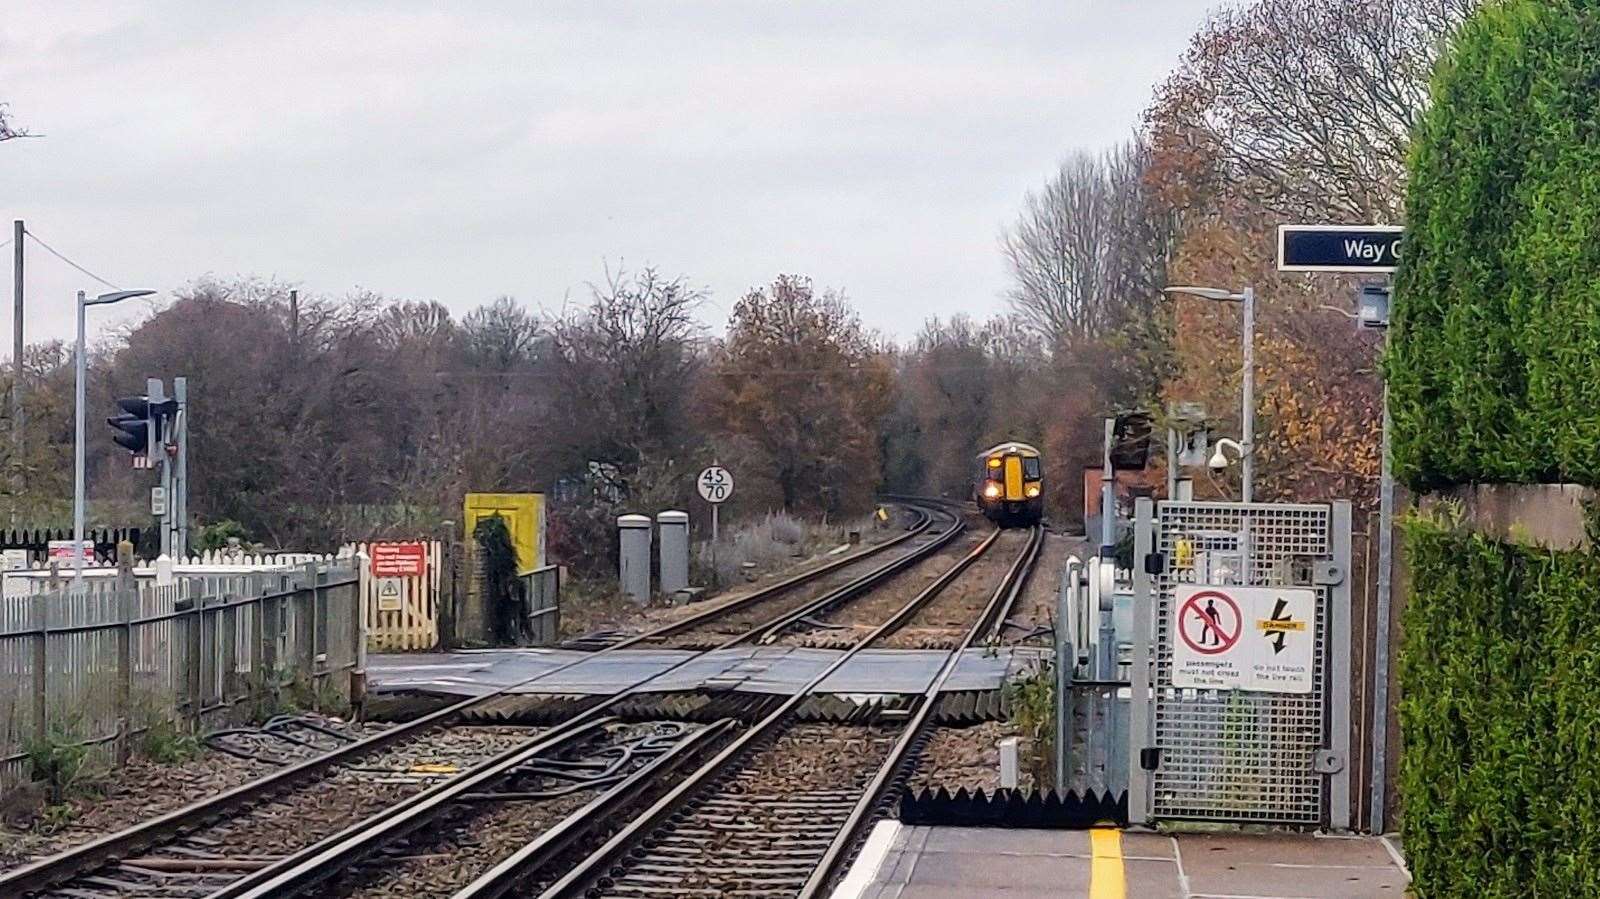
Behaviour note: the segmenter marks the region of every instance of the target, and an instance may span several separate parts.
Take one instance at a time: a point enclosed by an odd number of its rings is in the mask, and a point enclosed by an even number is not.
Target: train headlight
[[[1000,468],[1002,461],[999,457],[992,457],[987,460],[987,467],[991,469],[996,469]]]
[[[983,493],[986,498],[998,498],[1001,494],[1002,490],[1000,484],[993,482],[988,482],[984,488]]]
[[[1040,494],[1040,487],[1037,485],[1031,485],[1026,488],[1026,494],[1027,498],[1037,498]]]

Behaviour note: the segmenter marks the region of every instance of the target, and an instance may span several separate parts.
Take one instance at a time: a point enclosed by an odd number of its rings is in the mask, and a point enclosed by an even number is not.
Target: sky
[[[904,340],[929,317],[1002,311],[1008,278],[997,240],[1025,197],[1073,150],[1098,151],[1132,134],[1155,86],[1177,61],[1213,0],[1052,0],[984,4],[939,0],[851,3],[684,0],[426,3],[399,0],[239,4],[192,0],[10,0],[0,23],[0,94],[15,122],[43,136],[0,143],[0,241],[15,218],[61,254],[118,287],[157,289],[156,304],[201,276],[273,278],[334,297],[362,288],[398,299],[435,299],[460,314],[503,293],[550,312],[580,301],[608,269],[654,267],[710,292],[701,314],[715,332],[742,293],[783,273],[803,274],[850,297],[868,327]],[[75,291],[109,289],[29,243],[26,270],[28,340],[71,337]],[[95,332],[125,324],[149,308],[93,309]],[[10,247],[0,262],[0,319],[10,331]]]

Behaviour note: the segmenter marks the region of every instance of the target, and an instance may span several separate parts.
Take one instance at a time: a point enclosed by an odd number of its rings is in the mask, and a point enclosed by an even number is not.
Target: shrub
[[[1448,522],[1412,521],[1406,533],[1412,591],[1405,608],[1399,662],[1400,684],[1402,833],[1419,897],[1448,896],[1500,897],[1600,895],[1600,801],[1600,590],[1600,555],[1514,547],[1453,529]]]
[[[1406,257],[1398,275],[1388,368],[1397,474],[1418,488],[1476,481],[1600,483],[1600,104],[1594,103],[1600,71],[1600,19],[1589,0],[1510,0],[1485,5],[1461,30],[1434,78],[1431,107],[1419,125],[1410,166]]]

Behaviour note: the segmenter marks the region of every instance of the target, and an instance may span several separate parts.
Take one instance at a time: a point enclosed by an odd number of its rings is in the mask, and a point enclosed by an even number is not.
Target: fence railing
[[[560,590],[561,584],[560,565],[547,565],[520,575],[527,614],[527,632],[532,646],[551,646],[560,641]]]
[[[322,702],[349,697],[350,674],[361,663],[363,634],[356,574],[348,563],[314,562],[297,569],[179,580],[163,586],[127,576],[27,595],[0,598],[0,784],[29,777],[28,750],[44,741],[81,743],[108,762],[125,760],[132,740],[155,723],[180,721],[196,728],[209,720],[243,716],[251,702],[280,703],[284,693],[296,691]]]

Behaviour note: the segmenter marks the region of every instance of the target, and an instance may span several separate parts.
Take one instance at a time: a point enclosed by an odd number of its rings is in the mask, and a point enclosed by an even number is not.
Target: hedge
[[[1419,897],[1600,896],[1600,589],[1600,557],[1588,552],[1557,552],[1509,546],[1432,521],[1412,521],[1406,528],[1412,590],[1405,609],[1399,661],[1403,752],[1400,767],[1402,837]]]
[[[1471,482],[1600,484],[1600,101],[1600,4],[1592,0],[1510,0],[1488,4],[1464,25],[1434,76],[1431,106],[1416,130],[1410,161],[1405,258],[1396,279],[1391,347],[1386,364],[1390,387],[1396,472],[1416,489]]]

